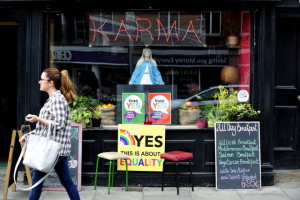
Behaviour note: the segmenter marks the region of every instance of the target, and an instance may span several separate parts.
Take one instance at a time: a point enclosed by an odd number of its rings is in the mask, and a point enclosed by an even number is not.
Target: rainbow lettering
[[[131,134],[131,133],[123,129],[120,129],[120,144],[123,145],[136,145],[136,143],[135,139]]]
[[[162,166],[163,162],[162,163],[163,159],[149,158],[127,158],[128,166],[133,166],[137,167],[135,166],[152,167],[157,167]],[[125,161],[120,159],[119,162],[120,165],[125,165]]]

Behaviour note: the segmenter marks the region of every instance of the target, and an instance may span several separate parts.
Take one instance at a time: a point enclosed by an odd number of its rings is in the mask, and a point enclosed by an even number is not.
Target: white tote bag
[[[62,145],[59,143],[51,139],[51,124],[49,124],[48,129],[47,136],[45,137],[40,135],[30,134],[22,149],[22,151],[17,162],[14,172],[14,180],[16,184],[20,189],[25,190],[29,190],[33,188],[42,182],[50,173],[55,166],[57,161],[59,157],[59,151]],[[37,170],[43,172],[48,173],[44,177],[31,187],[25,189],[18,186],[15,180],[15,175],[19,164],[26,149],[26,152],[24,157],[23,164],[29,167]],[[55,137],[56,127],[54,126],[52,137]]]

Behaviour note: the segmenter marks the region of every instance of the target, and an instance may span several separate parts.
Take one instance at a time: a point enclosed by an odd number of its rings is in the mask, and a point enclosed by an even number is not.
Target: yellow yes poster
[[[160,154],[165,152],[165,125],[144,125],[122,124],[118,124],[118,151],[128,156],[127,162],[129,171],[163,171],[163,159],[160,159]],[[118,160],[118,170],[125,170],[125,160]]]

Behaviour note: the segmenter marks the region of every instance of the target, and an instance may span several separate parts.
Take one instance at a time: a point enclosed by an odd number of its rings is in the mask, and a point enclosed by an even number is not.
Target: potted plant
[[[223,111],[223,120],[221,121],[252,121],[257,120],[259,119],[260,111],[255,110],[250,103],[244,102],[239,102],[237,99],[238,91],[227,89],[221,86],[219,86],[220,92],[215,94],[215,96],[219,101],[218,107]]]
[[[203,109],[203,114],[207,117],[208,121],[208,127],[213,127],[214,122],[223,121],[223,122],[230,121],[252,121],[259,120],[260,111],[258,111],[252,108],[251,104],[244,102],[238,102],[237,97],[238,91],[230,90],[232,89],[227,89],[222,86],[219,86],[219,92],[215,93],[214,96],[215,99],[219,101],[217,105],[206,105]]]
[[[198,129],[199,128],[206,128],[207,126],[207,122],[208,120],[206,116],[205,116],[203,111],[201,109],[198,117],[197,120]]]
[[[101,123],[101,116],[100,118],[101,114],[101,109],[99,105],[98,106],[94,108],[92,113],[91,122],[93,127],[100,127]]]
[[[84,107],[77,107],[79,108],[75,108],[71,110],[71,120],[78,123],[82,124],[83,128],[86,128],[86,125],[90,123],[91,122],[90,120],[92,116],[92,113],[88,108]]]
[[[203,109],[203,113],[208,120],[207,123],[208,127],[214,127],[214,123],[219,121],[223,121],[226,116],[226,114],[216,105],[206,105],[204,111]]]
[[[228,117],[230,121],[255,121],[259,120],[260,115],[260,111],[258,111],[252,108],[251,104],[247,103],[238,103],[240,104],[233,105],[231,109],[229,111]]]
[[[98,100],[93,98],[89,96],[77,96],[70,104],[71,116],[71,120],[78,123],[81,123],[83,126],[85,128],[87,124],[90,124],[91,120],[92,117],[95,116],[95,108],[98,106],[99,102]]]
[[[223,34],[227,36],[227,43],[228,47],[235,47],[238,45],[239,41],[240,32],[241,28],[240,21],[240,14],[238,13],[229,13],[231,14],[227,16],[226,13],[223,17],[224,21],[223,22],[222,29],[223,27]]]

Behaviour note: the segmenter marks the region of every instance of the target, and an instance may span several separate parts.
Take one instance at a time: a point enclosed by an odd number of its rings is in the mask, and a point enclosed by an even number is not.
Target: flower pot
[[[205,119],[197,119],[197,122],[198,128],[206,128],[207,126],[207,121],[209,120]]]
[[[101,123],[101,118],[91,118],[92,127],[100,127]]]
[[[214,122],[209,120],[207,122],[208,127],[213,128],[214,126]]]
[[[236,47],[238,45],[239,41],[239,40],[238,36],[234,35],[229,35],[227,38],[228,47]]]
[[[152,122],[150,121],[144,121],[144,125],[152,125]]]

